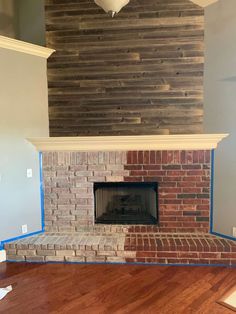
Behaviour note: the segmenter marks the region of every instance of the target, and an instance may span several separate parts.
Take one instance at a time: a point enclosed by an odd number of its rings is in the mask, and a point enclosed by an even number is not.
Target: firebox
[[[140,182],[142,183],[134,182],[120,182],[112,183],[94,183],[95,209],[95,223],[104,224],[134,225],[153,225],[158,223],[158,182]]]

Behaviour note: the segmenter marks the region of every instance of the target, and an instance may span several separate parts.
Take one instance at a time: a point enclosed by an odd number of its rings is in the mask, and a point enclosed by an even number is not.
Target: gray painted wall
[[[17,27],[18,21],[18,16],[16,8],[15,1],[13,0],[0,0],[0,35],[6,36],[9,37],[14,38],[18,37],[17,31],[18,25]]]
[[[0,35],[1,35],[17,39],[31,43],[40,45],[45,47],[45,21],[44,0],[0,0]]]
[[[48,118],[47,82],[46,75],[46,59],[0,48],[0,67],[1,71],[0,82],[0,152],[0,174],[1,178],[0,183],[0,241],[10,238],[22,235],[21,225],[28,224],[28,233],[34,232],[41,229],[40,183],[39,172],[39,160],[38,153],[33,146],[26,141],[25,138],[32,137],[49,136]],[[33,178],[27,178],[26,174],[27,168],[33,169]]]
[[[220,0],[219,3],[210,6],[206,9],[205,20],[206,61],[205,64],[205,113],[204,128],[206,133],[230,133],[230,137],[222,142],[216,151],[215,176],[214,216],[214,231],[227,235],[232,236],[232,230],[234,226],[236,227],[236,134],[236,0]]]
[[[16,4],[16,8],[18,13],[18,31],[19,39],[24,41],[43,46],[45,46],[45,19],[44,0],[15,0]]]

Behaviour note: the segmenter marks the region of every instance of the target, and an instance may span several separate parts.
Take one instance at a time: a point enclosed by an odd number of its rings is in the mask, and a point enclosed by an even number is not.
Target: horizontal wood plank
[[[57,50],[48,62],[49,107],[50,131],[52,136],[105,135],[177,134],[202,133],[203,111],[204,34],[204,11],[198,6],[187,0],[133,0],[113,19],[109,18],[103,10],[92,1],[86,0],[45,0],[47,46]]]

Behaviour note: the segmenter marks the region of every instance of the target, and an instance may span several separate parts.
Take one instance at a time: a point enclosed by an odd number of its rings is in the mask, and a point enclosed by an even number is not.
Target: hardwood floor
[[[43,313],[62,313],[113,314],[130,313],[135,314],[142,313],[175,314],[182,313],[186,314],[191,313],[211,314],[234,313],[215,302],[236,283],[236,269],[213,267],[185,267],[155,266],[120,265],[98,265],[62,264],[34,264],[12,263],[2,263],[0,267],[0,287],[4,287],[10,284],[14,285],[13,292],[9,293],[5,299],[0,302],[0,313],[14,314]]]

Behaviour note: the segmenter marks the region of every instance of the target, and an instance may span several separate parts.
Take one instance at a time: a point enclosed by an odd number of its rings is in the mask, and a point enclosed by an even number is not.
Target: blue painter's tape
[[[40,179],[40,193],[41,209],[41,221],[42,231],[46,230],[45,229],[45,216],[44,201],[44,197],[43,180],[43,171],[42,156],[42,152],[39,152],[39,163]]]
[[[40,197],[41,215],[41,230],[16,237],[1,241],[0,242],[0,250],[4,249],[4,244],[10,242],[22,239],[28,237],[44,233],[45,227],[44,219],[45,215],[44,204],[44,194],[43,183],[43,179],[42,160],[42,152],[39,152],[39,165],[40,183]]]
[[[214,203],[214,180],[215,162],[215,153],[213,149],[211,152],[211,188],[210,203],[210,233],[214,232],[213,231],[213,227],[214,219],[213,215]]]
[[[150,267],[150,266],[155,267],[153,266],[168,267],[170,266],[175,267],[221,267],[232,268],[236,268],[236,265],[218,264],[179,264],[171,263],[167,264],[159,263],[154,263],[124,262],[106,262],[108,263],[100,262],[67,262],[65,261],[61,262],[51,261],[43,262],[31,261],[27,261],[27,263],[38,264],[69,264],[88,265],[122,265],[126,266],[131,265],[145,266]],[[7,262],[23,262],[21,261],[7,260]]]
[[[212,150],[211,155],[211,194],[210,203],[211,201],[210,208],[210,233],[213,235],[226,239],[236,241],[236,238],[216,232],[214,230],[214,186],[215,168],[215,152],[216,151]]]
[[[226,235],[222,234],[212,231],[211,234],[225,239],[236,241],[236,238],[234,237],[233,237]]]
[[[5,243],[7,243],[19,240],[25,238],[36,235],[41,234],[43,233],[42,229],[41,231],[38,231],[30,233],[16,237],[5,240],[1,242],[4,246]]]

